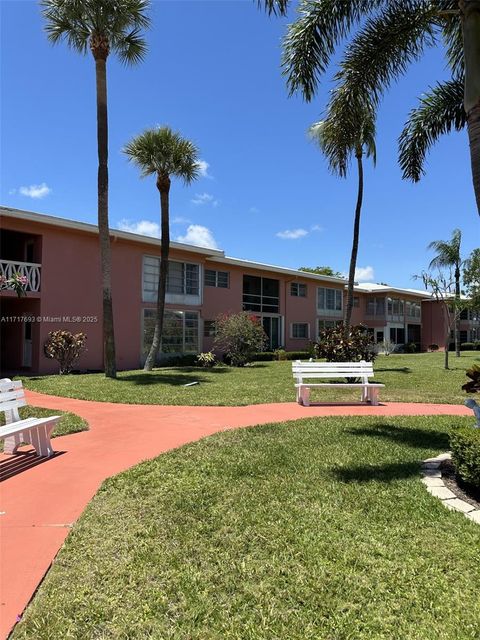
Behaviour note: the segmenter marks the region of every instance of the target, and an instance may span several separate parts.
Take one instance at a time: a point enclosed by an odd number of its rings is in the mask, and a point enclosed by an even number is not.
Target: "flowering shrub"
[[[19,297],[26,295],[26,287],[28,283],[28,278],[18,273],[14,273],[10,278],[6,278],[4,275],[0,275],[0,290],[6,290],[11,289],[15,291]]]
[[[65,374],[70,373],[74,365],[80,356],[85,351],[87,336],[83,333],[73,334],[67,331],[58,330],[49,333],[49,336],[44,345],[44,354],[47,358],[57,360],[60,366],[59,374]]]
[[[196,363],[200,366],[201,366],[205,368],[213,367],[216,363],[216,359],[212,351],[209,352],[204,352],[199,354],[196,359]]]
[[[368,333],[362,325],[351,326],[348,337],[345,339],[343,323],[340,323],[334,327],[327,328],[320,332],[319,338],[318,342],[314,344],[315,356],[318,358],[324,358],[330,362],[355,362],[363,360],[368,361],[374,361],[377,355],[372,335]]]
[[[222,315],[217,318],[215,322],[216,335],[214,343],[215,348],[225,353],[227,360],[233,366],[240,367],[253,360],[256,352],[262,351],[266,344],[267,338],[260,321],[257,317],[247,312],[240,312],[242,313],[227,315]]]

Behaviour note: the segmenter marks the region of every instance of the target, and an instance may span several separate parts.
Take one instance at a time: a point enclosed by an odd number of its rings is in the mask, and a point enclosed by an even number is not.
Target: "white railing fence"
[[[36,292],[40,291],[41,279],[41,264],[4,260],[0,260],[0,274],[9,280],[14,274],[19,274],[26,277],[27,279],[26,291]]]

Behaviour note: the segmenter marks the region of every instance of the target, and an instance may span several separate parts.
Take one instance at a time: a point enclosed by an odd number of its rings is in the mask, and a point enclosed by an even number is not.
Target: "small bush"
[[[58,360],[59,366],[59,374],[67,374],[71,372],[74,365],[78,360],[80,356],[86,349],[86,342],[87,338],[84,333],[73,334],[68,331],[59,330],[48,333],[50,334],[44,345],[44,354],[46,358]]]
[[[286,352],[286,357],[285,359],[289,361],[298,360],[307,360],[314,356],[315,354],[309,351],[289,351],[291,352]]]
[[[216,359],[214,354],[210,351],[211,352],[204,352],[199,354],[196,359],[196,363],[200,366],[205,368],[209,368],[213,367],[216,363]]]
[[[397,347],[396,343],[388,339],[385,339],[380,345],[380,350],[382,351],[384,355],[388,356],[396,351]]]
[[[276,359],[275,353],[270,351],[264,351],[262,352],[257,352],[253,354],[253,361],[259,361],[257,362],[266,361],[272,361]]]
[[[480,429],[472,427],[461,427],[454,430],[450,435],[450,448],[452,452],[452,459],[458,475],[462,481],[477,488],[480,488]]]
[[[216,335],[214,343],[215,348],[225,353],[225,360],[233,366],[243,366],[254,359],[255,353],[261,351],[266,344],[267,337],[260,321],[257,317],[247,312],[240,312],[242,313],[227,315],[222,315],[217,318],[215,322]]]
[[[283,349],[279,348],[274,351],[274,353],[276,360],[281,361],[285,361],[287,358],[287,352]]]
[[[412,354],[417,352],[418,350],[416,343],[412,342],[408,343],[407,343],[404,348],[405,353],[409,353]]]
[[[478,364],[474,363],[471,368],[466,370],[466,376],[470,379],[462,386],[462,390],[468,393],[475,393],[480,392],[480,367]]]
[[[432,344],[428,345],[427,350],[430,352],[434,352],[439,350],[439,345],[434,343],[435,344]]]
[[[365,328],[361,325],[351,326],[348,338],[344,338],[344,331],[343,324],[340,323],[334,327],[325,329],[320,333],[319,340],[315,345],[315,356],[318,358],[324,358],[329,362],[354,362],[363,360],[373,362],[376,357],[375,345],[373,341],[373,336],[367,332]]]
[[[476,350],[476,344],[473,342],[465,342],[460,344],[460,349],[463,351],[471,351]]]

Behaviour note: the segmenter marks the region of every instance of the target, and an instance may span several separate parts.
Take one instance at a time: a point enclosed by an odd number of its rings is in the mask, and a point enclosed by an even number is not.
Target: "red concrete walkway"
[[[6,637],[27,604],[68,534],[70,527],[78,518],[104,479],[163,452],[219,431],[251,425],[317,416],[360,415],[390,416],[397,415],[472,415],[464,406],[390,403],[375,407],[364,405],[319,405],[306,408],[293,403],[258,405],[243,407],[189,407],[100,403],[42,395],[34,392],[26,392],[29,403],[36,406],[73,412],[84,418],[90,425],[89,431],[56,438],[53,442],[57,456],[34,466],[30,456],[0,456],[0,470],[12,475],[1,484],[1,538],[0,571],[1,580],[0,637]]]

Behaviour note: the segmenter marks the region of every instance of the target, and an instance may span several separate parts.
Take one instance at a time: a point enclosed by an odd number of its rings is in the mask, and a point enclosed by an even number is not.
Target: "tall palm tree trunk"
[[[104,367],[106,377],[116,378],[116,366],[113,311],[111,285],[111,251],[108,212],[108,127],[106,61],[108,54],[108,43],[98,41],[92,41],[91,46],[95,60],[96,72],[97,122],[98,168],[98,220],[102,278],[103,316]]]
[[[363,191],[364,187],[362,151],[356,153],[358,169],[358,187],[354,223],[353,238],[350,262],[347,292],[347,300],[344,323],[345,337],[349,335],[353,305],[353,301],[355,274],[359,242],[360,224],[361,213],[363,198]]]
[[[473,184],[478,212],[480,216],[480,45],[480,0],[459,0],[460,13],[462,18],[465,70],[465,98],[464,103],[467,116],[467,127],[469,139]]]
[[[457,262],[455,269],[455,307],[454,311],[455,315],[455,347],[456,357],[460,357],[460,316],[459,307],[461,290],[460,289],[460,267]]]
[[[169,218],[169,204],[170,178],[167,176],[158,176],[157,181],[157,187],[160,193],[161,213],[161,249],[160,268],[157,295],[157,313],[152,344],[144,366],[144,371],[151,371],[155,364],[160,349],[163,330],[166,289],[168,268],[170,241]]]

